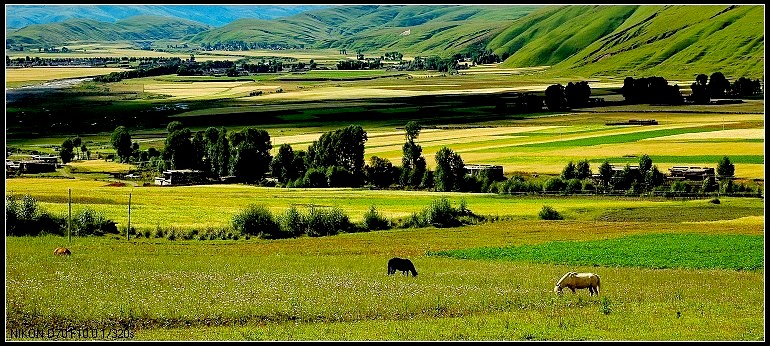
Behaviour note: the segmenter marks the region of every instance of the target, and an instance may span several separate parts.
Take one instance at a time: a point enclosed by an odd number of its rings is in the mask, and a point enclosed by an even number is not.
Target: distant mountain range
[[[29,25],[61,22],[71,19],[88,19],[96,21],[113,23],[132,16],[145,15],[171,17],[195,21],[215,27],[226,25],[235,20],[243,18],[271,19],[288,16],[314,9],[329,7],[328,5],[184,5],[13,5],[7,4],[6,9],[6,30],[13,29],[19,29]]]
[[[486,49],[504,58],[503,67],[553,66],[549,71],[559,73],[568,70],[574,75],[668,75],[691,76],[719,71],[732,78],[743,76],[764,78],[764,9],[762,5],[601,5],[531,6],[509,5],[463,6],[455,5],[378,5],[356,6],[346,5],[311,9],[307,6],[292,8],[299,13],[269,19],[253,16],[234,20],[223,26],[169,17],[133,17],[110,23],[87,20],[71,20],[61,23],[32,25],[7,34],[6,42],[50,45],[79,40],[155,39],[166,38],[183,39],[195,46],[236,41],[320,48],[345,49],[350,52],[394,51],[409,55],[436,55],[443,56]],[[266,6],[260,14],[271,8],[278,14],[284,6]],[[156,8],[151,6],[124,6],[128,8]]]

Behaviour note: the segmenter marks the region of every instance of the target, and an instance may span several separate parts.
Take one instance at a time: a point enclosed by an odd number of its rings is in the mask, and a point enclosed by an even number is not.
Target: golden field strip
[[[303,209],[313,205],[319,207],[340,207],[355,221],[360,221],[367,210],[373,205],[386,217],[391,219],[404,218],[425,208],[435,199],[446,197],[456,206],[464,199],[469,209],[478,214],[521,219],[534,219],[544,204],[551,205],[569,219],[590,220],[611,209],[637,207],[693,206],[704,205],[704,201],[649,200],[636,198],[622,199],[606,197],[520,197],[489,194],[430,192],[423,191],[373,190],[341,188],[311,189],[295,189],[258,187],[239,185],[211,185],[168,187],[153,186],[147,187],[116,187],[104,181],[82,179],[42,178],[15,178],[7,180],[6,193],[20,197],[27,194],[38,200],[43,208],[59,215],[66,215],[68,211],[68,196],[71,190],[73,215],[87,208],[102,212],[105,217],[114,221],[121,227],[127,226],[129,193],[131,197],[131,226],[140,229],[153,229],[158,226],[191,229],[219,228],[229,226],[233,216],[251,204],[264,205],[276,215],[293,206]],[[737,199],[734,203],[755,203],[751,199],[745,200]]]

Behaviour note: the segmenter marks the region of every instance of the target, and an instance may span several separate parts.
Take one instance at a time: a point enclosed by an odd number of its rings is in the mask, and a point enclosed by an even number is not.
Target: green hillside
[[[192,38],[193,43],[211,43],[233,41],[256,42],[279,44],[303,45],[318,48],[344,48],[352,52],[361,48],[364,52],[390,50],[410,54],[454,54],[466,49],[472,44],[482,42],[512,23],[537,8],[536,6],[454,6],[436,5],[432,6],[342,6],[306,12],[293,16],[268,21],[252,19],[238,20],[228,25],[199,34]],[[401,35],[408,30],[409,35]]]
[[[8,34],[6,38],[7,42],[21,43],[34,46],[46,46],[59,45],[75,41],[111,41],[134,40],[151,40],[175,38],[181,38],[208,30],[210,26],[192,21],[167,17],[153,16],[134,16],[112,23],[102,22],[86,19],[71,19],[60,23],[31,25]]]
[[[693,79],[696,74],[720,71],[733,80],[739,77],[764,78],[764,7],[760,5],[681,5],[661,6],[639,5],[578,5],[554,6],[488,5],[484,6],[452,5],[352,6],[346,5],[329,7],[271,20],[255,19],[240,19],[222,27],[214,28],[196,22],[153,16],[130,17],[113,24],[80,19],[45,25],[32,25],[7,34],[7,43],[58,45],[70,41],[146,40],[184,38],[194,45],[224,43],[235,41],[319,48],[345,49],[352,54],[359,49],[366,55],[397,51],[407,56],[450,55],[484,47],[506,58],[501,67],[552,66],[545,74],[586,77],[597,75],[638,76],[660,75],[669,78]]]
[[[488,47],[499,54],[507,51],[511,55],[501,66],[508,67],[553,65],[548,73],[580,75],[586,77],[595,75],[664,76],[668,78],[694,78],[695,74],[721,71],[730,79],[741,77],[762,78],[764,73],[764,19],[762,6],[716,6],[710,5],[698,6],[683,5],[679,6],[569,6],[545,8],[520,20],[490,41]],[[582,23],[578,27],[569,23]]]

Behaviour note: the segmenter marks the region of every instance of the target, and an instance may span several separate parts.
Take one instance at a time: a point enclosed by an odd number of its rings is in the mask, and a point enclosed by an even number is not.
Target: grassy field
[[[553,250],[552,263],[450,258],[427,255],[433,251],[509,246],[548,246],[550,241],[578,240],[619,250],[625,236],[657,233],[658,242],[684,238],[685,233],[716,240],[710,247],[724,254],[737,234],[753,237],[763,236],[763,222],[749,222],[738,228],[728,223],[655,223],[527,220],[496,223],[450,229],[411,229],[284,240],[215,241],[119,240],[103,238],[74,238],[69,247],[74,253],[69,259],[51,256],[52,248],[68,244],[62,237],[7,238],[7,328],[14,329],[26,324],[41,328],[71,325],[83,328],[130,328],[134,340],[764,340],[763,320],[764,267],[743,272],[712,265],[707,269],[679,269],[675,262],[665,264],[671,269],[655,269],[632,266],[588,266],[569,263],[570,249]],[[555,281],[569,270],[597,272],[602,278],[601,297],[589,297],[586,292],[556,296],[551,292]],[[416,277],[385,276],[386,259],[394,256],[411,258],[420,274]],[[708,264],[713,255],[691,255],[692,242],[673,242],[668,247],[687,260]]]

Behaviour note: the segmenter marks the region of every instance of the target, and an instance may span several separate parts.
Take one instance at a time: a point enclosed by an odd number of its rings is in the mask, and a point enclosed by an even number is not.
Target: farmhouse
[[[625,170],[625,165],[621,166],[617,165],[610,165],[612,171],[612,175],[611,182],[613,183],[617,182],[620,178],[620,173]],[[598,184],[602,182],[601,174],[597,173],[593,173],[591,177],[594,183]],[[639,172],[639,165],[629,165],[630,171],[634,171]]]
[[[56,168],[56,163],[52,163],[47,161],[39,160],[29,160],[25,161],[20,161],[18,164],[19,170],[23,173],[27,173],[31,174],[38,173],[55,172]]]
[[[186,169],[184,170],[167,170],[162,172],[163,177],[155,177],[155,184],[160,186],[183,185],[189,185],[202,183],[206,181],[205,175],[203,171]]]
[[[690,180],[701,181],[707,179],[711,177],[715,177],[715,172],[714,168],[706,167],[695,167],[679,166],[675,166],[669,169],[670,174],[667,178],[670,180]]]
[[[477,175],[484,171],[490,171],[492,176],[498,178],[502,178],[504,174],[503,171],[503,167],[498,165],[478,164],[469,164],[464,166],[465,169],[468,175]]]
[[[32,155],[32,160],[36,161],[40,161],[42,162],[55,164],[58,163],[58,157],[54,156],[33,155]]]

